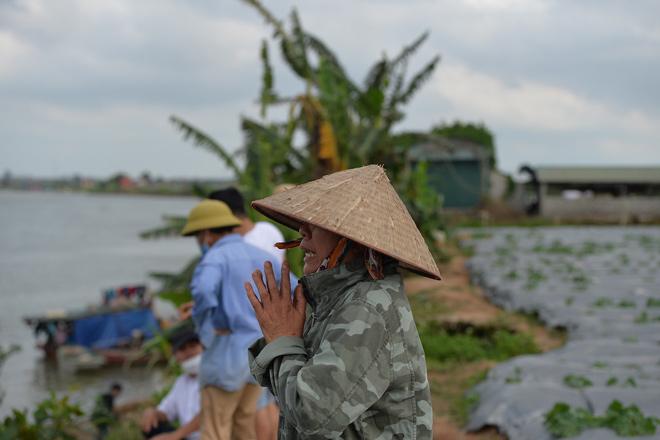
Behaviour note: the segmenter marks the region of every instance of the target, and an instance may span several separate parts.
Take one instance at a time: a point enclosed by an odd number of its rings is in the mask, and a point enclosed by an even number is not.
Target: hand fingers
[[[284,261],[282,265],[281,272],[281,294],[286,296],[290,300],[291,291],[290,278],[290,271],[288,262]]]
[[[272,265],[270,261],[266,261],[264,268],[267,283],[269,292],[270,292],[271,296],[275,296],[277,299],[281,295],[277,284]]]
[[[271,300],[270,292],[269,292],[264,283],[261,271],[255,270],[252,275],[253,280],[259,292],[262,305],[270,304]]]
[[[152,419],[151,415],[149,411],[150,410],[146,410],[142,417],[141,424],[143,431],[148,431],[151,429]]]
[[[303,314],[305,313],[306,304],[306,300],[303,293],[303,288],[301,284],[298,284],[294,292],[294,300],[293,305],[296,311]]]
[[[188,315],[186,314],[190,313],[193,307],[193,302],[191,301],[180,305],[178,309],[179,312],[182,317]]]
[[[263,306],[262,304],[257,297],[257,296],[253,289],[251,284],[249,282],[245,282],[244,285],[248,299],[257,314],[261,313]]]

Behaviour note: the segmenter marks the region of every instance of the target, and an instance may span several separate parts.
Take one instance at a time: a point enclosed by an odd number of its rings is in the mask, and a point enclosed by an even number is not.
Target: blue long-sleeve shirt
[[[239,234],[231,234],[223,237],[212,246],[196,267],[190,286],[194,302],[192,317],[201,341],[205,348],[202,358],[199,375],[200,386],[212,385],[230,392],[239,390],[247,383],[254,383],[249,370],[247,349],[253,342],[263,336],[253,309],[246,295],[244,287],[245,282],[252,282],[251,273],[258,268],[263,271],[264,261],[271,261],[276,275],[279,281],[281,266],[270,254],[245,242]],[[292,276],[292,287],[298,281]]]

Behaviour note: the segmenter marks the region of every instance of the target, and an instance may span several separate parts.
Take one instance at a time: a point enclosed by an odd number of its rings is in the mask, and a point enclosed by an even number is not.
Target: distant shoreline
[[[152,177],[147,174],[134,178],[123,173],[118,173],[107,179],[99,179],[76,176],[69,178],[65,177],[59,178],[46,178],[14,176],[7,172],[0,179],[0,190],[59,192],[103,194],[134,195],[163,196],[173,197],[202,196],[215,190],[225,188],[236,184],[235,179],[171,178]]]
[[[0,187],[0,192],[12,192],[35,193],[50,193],[73,194],[107,195],[136,196],[148,196],[171,197],[197,197],[193,192],[182,192],[146,191],[120,191],[98,190],[76,189],[64,189],[42,188],[22,188]]]

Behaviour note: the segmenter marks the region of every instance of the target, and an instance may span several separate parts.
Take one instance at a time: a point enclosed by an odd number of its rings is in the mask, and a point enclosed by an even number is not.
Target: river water
[[[0,191],[0,347],[6,348],[11,344],[18,344],[21,350],[9,358],[0,372],[0,393],[4,392],[4,398],[0,406],[0,419],[8,414],[12,408],[32,408],[34,404],[48,396],[50,390],[71,395],[72,399],[87,407],[98,393],[105,390],[112,381],[120,381],[125,387],[119,403],[149,396],[162,382],[162,372],[139,367],[128,369],[116,368],[83,374],[77,373],[67,365],[55,365],[45,362],[31,331],[22,321],[22,316],[36,314],[56,309],[73,309],[100,302],[101,289],[124,284],[145,283],[152,287],[158,287],[148,276],[149,271],[176,271],[198,252],[193,239],[175,238],[145,241],[139,238],[139,232],[159,225],[162,214],[185,215],[195,203],[194,198],[105,195],[95,195],[76,193],[27,192]],[[157,304],[157,311],[164,314],[174,313],[166,304]]]

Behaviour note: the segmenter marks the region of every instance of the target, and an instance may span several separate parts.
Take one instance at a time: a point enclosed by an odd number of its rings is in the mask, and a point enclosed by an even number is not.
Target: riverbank
[[[12,191],[78,193],[134,195],[153,196],[194,196],[207,193],[214,190],[227,187],[235,184],[234,179],[214,179],[158,178],[142,177],[135,179],[120,173],[107,179],[74,177],[68,178],[43,178],[21,177],[7,178],[0,180],[0,190]]]
[[[469,249],[460,249],[454,241],[443,247],[452,259],[440,267],[444,281],[439,282],[416,276],[406,277],[405,284],[425,348],[432,392],[435,421],[435,440],[476,439],[481,440],[505,438],[494,429],[486,429],[476,433],[467,433],[463,430],[470,410],[477,401],[467,393],[474,385],[483,379],[488,371],[510,357],[521,354],[545,352],[561,345],[564,340],[563,334],[546,329],[532,318],[519,314],[506,312],[493,305],[486,299],[479,288],[471,284],[466,262],[470,255]],[[130,399],[121,399],[124,403],[133,402],[123,411],[121,423],[113,430],[111,438],[127,440],[141,438],[137,423],[143,408],[151,402],[148,392]],[[88,397],[82,400],[91,401],[93,394],[85,392]],[[80,432],[80,438],[92,438],[87,434]]]
[[[8,358],[0,374],[0,392],[6,393],[0,408],[0,420],[11,413],[12,408],[32,410],[53,391],[60,395],[69,395],[74,403],[80,403],[86,411],[92,405],[97,394],[105,391],[111,382],[119,381],[126,387],[120,400],[128,401],[148,395],[159,386],[159,374],[149,373],[142,368],[109,368],[80,375],[68,361],[57,364],[45,361],[31,328],[25,324],[22,317],[78,308],[100,303],[103,291],[110,287],[126,284],[146,284],[149,289],[156,289],[160,284],[147,276],[150,271],[174,272],[178,270],[199,252],[194,241],[183,239],[141,240],[139,233],[160,224],[163,214],[182,215],[196,202],[190,198],[128,197],[73,193],[0,191],[0,321],[0,347],[20,346],[20,350]],[[169,305],[157,301],[155,312],[166,318],[176,313]]]
[[[190,188],[180,189],[182,190],[165,188],[161,189],[155,188],[151,189],[147,188],[142,188],[126,190],[119,189],[71,188],[57,188],[41,187],[31,188],[9,187],[4,188],[0,187],[0,191],[27,193],[43,193],[76,194],[103,195],[135,196],[162,197],[196,197],[195,192]]]

